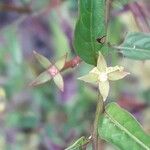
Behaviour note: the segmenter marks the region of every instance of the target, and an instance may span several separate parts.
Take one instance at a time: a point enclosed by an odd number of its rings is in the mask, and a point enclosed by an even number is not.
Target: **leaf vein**
[[[139,140],[141,139],[139,139],[135,136],[129,131],[127,130],[129,129],[127,129],[120,124],[117,120],[113,119],[111,115],[109,115],[106,111],[105,113],[112,123],[114,123],[116,126],[127,134],[133,139],[141,146],[147,150],[150,150],[150,148],[147,146],[141,141]]]

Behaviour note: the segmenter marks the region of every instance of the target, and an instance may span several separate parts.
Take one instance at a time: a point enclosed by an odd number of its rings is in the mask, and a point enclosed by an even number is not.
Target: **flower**
[[[97,66],[90,71],[89,74],[86,75],[79,78],[78,79],[88,83],[98,84],[100,93],[102,95],[103,99],[104,102],[108,96],[109,92],[109,80],[115,81],[116,80],[122,79],[123,78],[127,75],[131,73],[129,73],[124,71],[124,67],[120,66],[111,67],[107,67],[107,64],[102,54],[100,53],[102,52],[99,52],[99,56],[97,62]]]
[[[36,58],[39,62],[46,70],[37,77],[30,85],[31,86],[35,86],[41,84],[42,84],[53,79],[55,83],[62,92],[64,89],[64,82],[62,77],[60,73],[60,72],[63,68],[65,64],[67,56],[67,54],[59,59],[56,63],[52,64],[47,58],[34,51],[35,52],[33,52]]]

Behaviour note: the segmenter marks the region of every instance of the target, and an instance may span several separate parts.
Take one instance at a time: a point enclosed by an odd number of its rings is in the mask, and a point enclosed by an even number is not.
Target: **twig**
[[[20,7],[8,4],[1,4],[0,7],[0,11],[9,12],[15,12],[23,14],[27,14],[31,13],[31,9],[28,7]]]
[[[101,95],[97,96],[99,97],[98,100],[96,111],[95,115],[94,126],[92,138],[93,140],[92,144],[93,150],[100,150],[99,144],[98,133],[98,125],[100,116],[104,110],[104,103]]]

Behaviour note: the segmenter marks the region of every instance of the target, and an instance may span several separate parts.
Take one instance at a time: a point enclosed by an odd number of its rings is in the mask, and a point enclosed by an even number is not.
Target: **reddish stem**
[[[80,57],[78,56],[75,57],[71,60],[65,63],[65,65],[63,69],[61,70],[63,71],[70,68],[73,68],[79,65],[82,61]]]
[[[31,9],[28,7],[20,7],[8,4],[1,4],[0,7],[0,11],[3,11],[10,12],[8,11],[12,12],[13,10],[13,12],[22,13],[31,13]]]

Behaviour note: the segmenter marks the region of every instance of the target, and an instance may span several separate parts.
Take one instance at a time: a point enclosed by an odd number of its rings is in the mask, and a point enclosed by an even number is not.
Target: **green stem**
[[[96,110],[95,116],[94,125],[92,139],[93,137],[93,143],[92,144],[93,150],[99,150],[101,149],[97,146],[99,146],[98,142],[99,144],[98,139],[98,126],[100,115],[103,113],[104,109],[104,103],[102,98],[103,97],[99,95],[98,98],[99,96]]]

